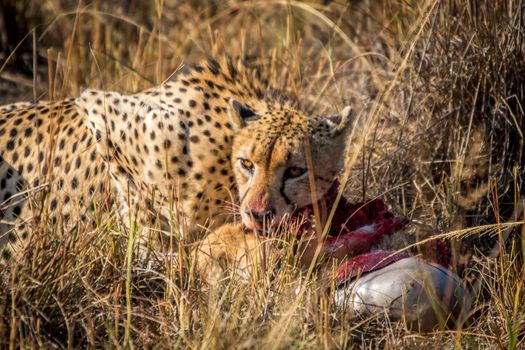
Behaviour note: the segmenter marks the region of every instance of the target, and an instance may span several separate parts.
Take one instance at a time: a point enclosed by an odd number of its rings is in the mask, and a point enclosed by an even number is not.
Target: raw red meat
[[[381,240],[385,235],[389,235],[405,226],[409,222],[405,217],[397,216],[390,212],[382,200],[376,199],[363,203],[351,203],[345,198],[342,195],[336,208],[327,237],[325,239],[325,253],[333,253],[343,251],[348,252],[344,255],[354,255],[367,251]],[[313,228],[315,221],[313,205],[310,205],[299,210],[295,215],[298,220],[302,220],[298,233],[299,236],[316,234]],[[318,205],[326,207],[329,211],[333,202],[335,202],[338,191],[338,183],[335,183]]]
[[[381,250],[370,252],[370,249],[385,237],[405,227],[410,222],[407,218],[393,214],[381,199],[373,199],[364,203],[350,203],[345,197],[341,196],[336,208],[328,233],[324,240],[323,251],[325,255],[346,260],[338,267],[337,283],[341,284],[355,277],[359,274],[379,269],[401,259],[408,257],[408,253],[397,253],[393,251]],[[298,233],[299,237],[315,235],[316,231],[314,227],[315,221],[313,204],[299,210],[293,215],[300,223]],[[424,246],[436,255],[435,261],[447,267],[450,254],[447,246],[442,240],[434,240]],[[317,205],[321,208],[331,209],[337,197],[339,185],[337,181]]]

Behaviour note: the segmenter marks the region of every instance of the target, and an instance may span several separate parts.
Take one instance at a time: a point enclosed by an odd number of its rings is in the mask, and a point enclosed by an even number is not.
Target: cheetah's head
[[[298,111],[285,108],[267,111],[258,115],[249,108],[235,101],[230,101],[230,117],[238,129],[233,141],[232,163],[238,187],[242,220],[245,226],[250,229],[260,229],[269,224],[276,226],[296,209],[304,207],[318,200],[327,192],[342,169],[344,162],[345,146],[350,124],[351,107],[345,107],[339,115],[327,117],[312,117]]]

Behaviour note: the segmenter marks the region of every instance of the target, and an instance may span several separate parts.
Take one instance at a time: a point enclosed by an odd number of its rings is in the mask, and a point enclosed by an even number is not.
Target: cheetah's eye
[[[239,160],[241,164],[242,167],[250,172],[253,172],[254,168],[254,166],[253,162],[247,159],[239,158]]]
[[[306,169],[305,168],[297,167],[290,167],[286,169],[284,176],[286,179],[295,178],[296,178],[306,173]]]

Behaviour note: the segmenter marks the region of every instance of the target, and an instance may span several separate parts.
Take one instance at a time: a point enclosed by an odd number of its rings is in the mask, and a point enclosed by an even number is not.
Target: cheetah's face
[[[240,129],[235,137],[231,159],[239,193],[241,214],[244,225],[250,229],[261,229],[269,225],[276,226],[296,209],[306,206],[320,199],[329,189],[343,166],[346,130],[349,125],[350,107],[345,108],[341,115],[327,118],[307,116],[297,111],[289,110],[270,111],[260,116],[233,102],[232,114],[238,117]]]

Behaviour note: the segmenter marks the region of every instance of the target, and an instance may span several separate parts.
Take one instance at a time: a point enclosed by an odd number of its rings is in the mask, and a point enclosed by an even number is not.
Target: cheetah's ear
[[[246,126],[248,122],[259,119],[255,112],[249,107],[233,99],[229,100],[230,107],[228,110],[228,114],[230,119],[234,125],[238,128],[242,128]]]
[[[332,130],[331,131],[332,136],[336,136],[343,133],[351,125],[352,117],[352,106],[346,106],[339,114],[328,117],[328,123]]]

